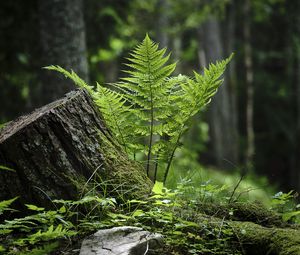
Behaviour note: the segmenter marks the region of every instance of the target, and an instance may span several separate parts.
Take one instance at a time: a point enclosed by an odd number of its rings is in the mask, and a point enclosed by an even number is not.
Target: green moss
[[[225,238],[231,245],[233,250],[239,249],[242,254],[249,255],[300,255],[300,230],[298,225],[291,225],[281,222],[276,216],[274,222],[271,217],[263,222],[263,217],[273,216],[273,213],[269,211],[261,205],[257,204],[237,203],[239,204],[224,205],[216,204],[210,203],[212,204],[203,204],[198,209],[198,213],[191,209],[177,211],[180,217],[185,216],[189,220],[198,224],[208,233],[212,233],[216,230],[223,234],[223,239]],[[215,244],[218,245],[218,235],[211,235],[210,240],[215,239]],[[227,216],[230,211],[234,206],[234,211],[235,217]],[[250,222],[250,220],[256,221],[258,223]],[[261,226],[264,222],[267,226]],[[244,217],[248,217],[248,219],[242,218]]]
[[[234,203],[227,204],[215,203],[200,203],[196,211],[222,218],[241,221],[248,221],[253,222],[259,224],[263,226],[277,226],[282,227],[288,225],[282,221],[281,216],[272,211],[268,210],[264,205],[258,202],[249,203],[241,202]]]
[[[151,181],[147,176],[142,166],[137,162],[129,159],[127,154],[126,154],[121,146],[117,144],[116,140],[112,138],[110,134],[106,134],[100,133],[102,145],[100,151],[101,154],[106,156],[103,157],[104,165],[102,169],[104,175],[103,177],[101,172],[100,176],[106,180],[109,180],[109,190],[120,195],[124,196],[124,199],[142,197],[150,194],[153,185]]]
[[[111,135],[108,130],[98,131],[99,137],[98,141],[99,145],[99,156],[103,162],[97,169],[93,170],[92,174],[87,178],[82,175],[71,176],[67,174],[63,176],[70,181],[75,188],[73,196],[75,199],[79,199],[85,194],[94,195],[100,192],[103,196],[109,196],[123,199],[140,198],[150,194],[153,185],[150,179],[146,175],[145,171],[141,165],[137,162],[129,159],[129,158],[122,148]],[[90,168],[95,169],[92,165]]]
[[[300,254],[300,230],[291,229],[287,228],[288,229],[275,228],[277,227],[269,228],[263,227],[251,222],[231,222],[230,224],[233,228],[237,237],[246,253],[247,254],[263,255],[267,254],[272,255],[296,255]]]

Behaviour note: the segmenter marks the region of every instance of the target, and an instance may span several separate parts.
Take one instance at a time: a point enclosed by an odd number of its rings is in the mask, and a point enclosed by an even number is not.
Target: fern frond
[[[199,90],[198,88],[200,100],[198,104],[202,107],[206,105],[210,102],[211,97],[216,93],[221,84],[222,84],[223,80],[222,76],[225,71],[227,65],[231,60],[233,56],[233,54],[232,54],[226,59],[221,61],[217,61],[215,64],[211,63],[208,68],[204,68],[204,73],[203,75],[197,74],[199,73],[194,72],[196,83],[198,84]]]
[[[166,49],[158,49],[158,44],[154,43],[147,34],[143,42],[134,49],[127,60],[130,61],[126,65],[132,69],[126,70],[125,73],[129,74],[129,77],[123,78],[119,86],[129,92],[126,96],[127,100],[131,102],[135,110],[132,112],[137,121],[136,133],[148,135],[147,173],[149,172],[150,162],[153,153],[152,148],[154,142],[152,138],[156,135],[161,135],[163,132],[161,128],[157,128],[155,122],[162,122],[170,116],[162,109],[167,109],[169,88],[165,86],[167,78],[172,74],[177,64],[166,64],[170,58],[170,54],[166,55]]]
[[[166,181],[173,157],[176,150],[180,144],[180,140],[182,136],[188,128],[188,123],[192,116],[199,112],[202,108],[208,104],[219,88],[223,81],[222,76],[233,55],[225,60],[219,61],[214,64],[210,64],[208,68],[204,69],[203,75],[194,72],[194,77],[193,79],[183,76],[174,77],[170,82],[174,84],[178,83],[180,87],[176,86],[177,89],[173,92],[172,98],[173,104],[177,107],[173,108],[173,120],[167,123],[169,133],[168,134],[171,138],[169,142],[171,149],[166,152],[165,158],[168,158],[168,161],[164,176],[164,184]]]
[[[97,83],[95,98],[96,97],[95,103],[99,108],[103,116],[106,123],[110,128],[112,132],[115,136],[119,143],[124,146],[125,150],[126,150],[127,143],[125,135],[125,130],[128,125],[128,121],[130,113],[130,106],[126,105],[126,101],[123,95],[115,91],[102,86]]]
[[[88,85],[84,80],[82,80],[72,69],[71,72],[70,72],[59,66],[51,65],[52,66],[48,66],[44,67],[44,69],[56,71],[62,74],[66,77],[72,80],[78,87],[86,89],[92,96],[94,92],[94,91],[92,86]]]

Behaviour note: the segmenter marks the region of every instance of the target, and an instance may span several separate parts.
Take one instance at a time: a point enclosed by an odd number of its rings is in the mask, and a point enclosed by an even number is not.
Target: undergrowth
[[[166,245],[161,254],[243,254],[233,229],[223,219],[234,219],[235,209],[235,203],[230,202],[233,188],[225,185],[219,186],[208,181],[199,185],[195,185],[192,180],[185,179],[173,190],[165,188],[161,182],[156,182],[153,188],[151,197],[141,200],[122,200],[122,196],[113,198],[106,193],[106,197],[101,197],[95,194],[86,195],[77,201],[63,200],[53,200],[56,210],[49,210],[33,205],[25,205],[32,213],[25,217],[6,220],[0,225],[0,251],[4,254],[55,254],[56,249],[67,251],[71,254],[78,254],[78,250],[72,251],[74,244],[83,237],[99,229],[120,226],[137,226],[150,231],[163,234]],[[290,193],[278,193],[273,198],[273,210],[282,215],[282,221],[299,222],[299,211],[290,209],[287,205],[294,196]],[[211,204],[215,204],[217,209],[226,208],[222,213],[223,221],[220,217],[217,222],[215,217],[200,214],[201,218],[195,218],[195,213],[202,206],[207,207]],[[13,203],[17,198],[0,202],[0,216],[7,216],[14,212]],[[218,215],[217,210],[208,215]],[[234,198],[238,198],[238,194],[233,194]]]

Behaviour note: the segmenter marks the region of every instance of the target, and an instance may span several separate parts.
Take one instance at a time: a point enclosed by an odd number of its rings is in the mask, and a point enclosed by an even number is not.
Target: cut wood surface
[[[69,93],[63,98],[41,108],[6,125],[0,132],[0,164],[11,168],[16,171],[0,171],[0,200],[9,199],[20,195],[19,202],[32,203],[46,206],[51,205],[52,198],[71,199],[76,199],[83,190],[97,178],[105,183],[105,189],[113,190],[125,188],[134,195],[143,195],[151,190],[151,182],[146,176],[142,168],[136,162],[130,161],[122,149],[115,141],[105,125],[100,113],[87,92],[83,90],[78,90]]]

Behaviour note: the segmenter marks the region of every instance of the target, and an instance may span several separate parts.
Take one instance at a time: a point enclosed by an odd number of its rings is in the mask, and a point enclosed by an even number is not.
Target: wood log
[[[98,109],[94,104],[88,93],[84,90],[78,90],[69,93],[63,98],[41,108],[6,125],[0,132],[0,164],[11,168],[16,171],[0,171],[0,200],[9,199],[20,195],[19,204],[30,203],[48,207],[52,205],[51,200],[55,198],[66,199],[77,199],[81,193],[96,188],[100,190],[122,192],[127,191],[126,195],[138,196],[148,193],[151,188],[151,182],[140,165],[130,160],[108,130]]]
[[[258,205],[243,203],[237,204],[228,204],[226,209],[226,205],[215,204],[214,208],[208,204],[198,207],[199,211],[195,210],[192,211],[183,209],[178,212],[178,216],[185,217],[189,220],[205,227],[201,227],[201,231],[197,233],[197,229],[191,231],[194,231],[201,236],[203,233],[203,228],[213,232],[216,228],[218,231],[225,230],[231,232],[231,238],[227,240],[231,245],[234,248],[246,255],[263,255],[267,254],[278,255],[296,255],[300,254],[300,228],[298,224],[289,224],[278,219],[275,214],[266,209],[264,209]],[[233,213],[237,216],[230,216],[228,213],[228,209],[233,209]],[[210,210],[203,210],[204,206],[210,207]],[[243,204],[245,208],[241,208]],[[263,221],[263,217],[267,218]],[[220,234],[220,240],[222,237]]]

